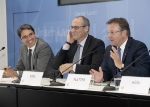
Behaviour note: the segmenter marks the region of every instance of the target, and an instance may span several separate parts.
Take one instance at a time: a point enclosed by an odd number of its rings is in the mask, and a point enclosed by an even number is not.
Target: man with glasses
[[[58,69],[59,69],[62,74],[70,72],[70,73],[85,74],[89,74],[89,70],[92,69],[98,70],[98,69],[102,62],[104,56],[105,48],[104,43],[102,40],[95,38],[92,36],[88,34],[90,26],[89,20],[83,16],[77,16],[72,22],[72,24],[69,31],[68,32],[66,41],[63,46],[57,54],[54,60],[54,67]],[[78,60],[81,59],[80,61]]]
[[[143,42],[136,40],[131,37],[130,36],[130,30],[129,25],[126,19],[122,18],[112,18],[114,19],[110,19],[107,23],[108,25],[107,32],[108,38],[110,42],[110,44],[111,45],[107,46],[104,59],[102,64],[100,68],[98,73],[96,70],[91,69],[90,73],[93,75],[94,75],[94,80],[95,82],[110,81],[116,74],[116,77],[121,78],[122,74],[124,76],[139,76],[146,77],[150,76],[150,71],[149,73],[150,67],[150,58],[148,52],[148,50],[146,46]],[[144,53],[145,53],[144,55],[129,67],[129,68],[122,72],[123,69],[125,68],[140,56],[143,54]]]
[[[36,38],[36,35],[34,29],[31,25],[27,24],[23,24],[18,28],[17,32],[20,39],[23,43],[20,48],[20,54],[19,59],[14,69],[12,69],[9,66],[4,68],[5,70],[4,74],[2,75],[5,77],[15,77],[20,76],[22,75],[22,71],[26,70],[27,71],[39,71],[44,72],[43,78],[44,77],[49,77],[50,75],[50,70],[53,70],[53,66],[52,62],[54,58],[54,55],[50,47],[46,42],[39,38]],[[18,70],[18,74],[17,72]]]

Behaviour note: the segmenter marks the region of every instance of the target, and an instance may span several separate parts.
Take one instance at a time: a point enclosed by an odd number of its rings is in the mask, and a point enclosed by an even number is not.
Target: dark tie
[[[29,70],[31,70],[31,63],[32,53],[32,49],[29,49],[28,62],[29,60]]]
[[[118,50],[118,54],[119,56],[121,61],[121,48],[119,46],[117,50]],[[121,78],[121,74],[119,69],[117,67],[117,73],[118,73],[117,77],[120,78]]]
[[[71,63],[75,63],[79,60],[80,54],[80,49],[81,45],[79,44],[78,44],[76,52],[74,56],[73,62]],[[63,76],[64,80],[65,79],[68,77],[68,73],[65,73]],[[74,73],[72,70],[70,73]],[[79,64],[79,63],[80,62],[76,63]]]

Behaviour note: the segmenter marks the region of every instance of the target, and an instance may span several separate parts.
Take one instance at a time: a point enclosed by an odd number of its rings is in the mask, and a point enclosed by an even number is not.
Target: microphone
[[[98,51],[95,50],[91,52],[89,52],[89,53],[85,55],[80,59],[74,63],[69,67],[62,72],[63,73],[74,65],[76,64],[81,60],[87,56]]]
[[[5,47],[2,47],[0,50],[1,51],[5,49]]]
[[[103,89],[102,91],[112,91],[116,90],[114,86],[110,86],[111,81],[119,74],[117,73],[108,83]],[[126,68],[127,69],[134,63],[139,59],[145,55],[146,54],[150,52],[150,50],[142,54],[132,62],[121,71],[121,75],[124,71],[125,73]]]
[[[12,83],[20,83],[21,79],[19,76],[18,78],[12,81]]]
[[[59,75],[55,77],[55,73],[53,76],[53,80],[51,81],[50,82],[50,86],[64,86],[65,84],[57,82],[56,81],[56,80],[61,74],[60,72]],[[96,50],[93,51],[88,53],[81,58],[70,66],[63,71],[62,70],[62,75],[63,73],[74,65],[76,64],[81,60],[87,56],[93,53],[96,53],[98,51]]]

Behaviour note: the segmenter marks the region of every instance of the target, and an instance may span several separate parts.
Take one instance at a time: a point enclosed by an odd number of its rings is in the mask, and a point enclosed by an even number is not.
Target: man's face
[[[88,32],[88,26],[84,26],[83,24],[83,20],[80,16],[79,18],[75,18],[72,22],[72,25],[71,25],[73,28],[71,30],[72,35],[73,39],[78,41],[79,42],[80,42],[87,36]]]
[[[21,36],[21,40],[26,46],[30,48],[35,45],[36,39],[35,33],[31,30],[25,29],[23,31],[22,29]]]
[[[122,32],[123,32],[120,27],[119,24],[115,23],[110,23],[112,24],[108,24],[107,33],[107,35],[111,45],[114,46],[121,46],[123,43],[125,39],[124,40],[124,36]]]

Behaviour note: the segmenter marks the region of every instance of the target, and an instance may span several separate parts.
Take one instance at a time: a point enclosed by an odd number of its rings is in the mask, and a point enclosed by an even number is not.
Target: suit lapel
[[[23,61],[24,59],[25,68],[29,68],[28,57],[28,50],[26,45],[23,50],[23,59],[24,57]]]
[[[67,54],[69,62],[72,63],[74,58],[75,53],[77,49],[77,41],[76,41],[71,45],[70,49],[72,49],[67,53],[68,55]]]
[[[91,36],[89,34],[83,48],[82,57],[81,58],[87,54],[87,51],[91,43]],[[81,65],[83,61],[82,59],[81,63]]]
[[[40,41],[38,40],[41,40],[37,38],[37,40],[36,44],[32,57],[32,63],[33,71],[36,67],[36,61],[37,63],[36,59],[37,61],[36,50],[38,46],[38,44]]]
[[[125,48],[123,55],[122,61],[123,63],[127,55],[130,48],[131,43],[132,41],[132,37],[129,37],[126,45]]]

